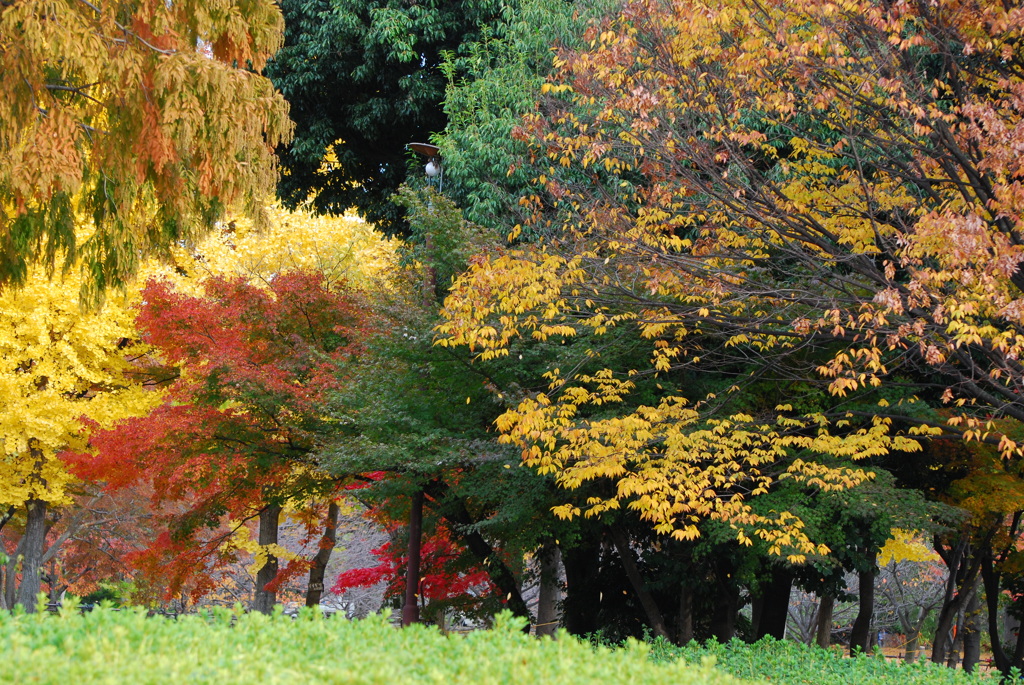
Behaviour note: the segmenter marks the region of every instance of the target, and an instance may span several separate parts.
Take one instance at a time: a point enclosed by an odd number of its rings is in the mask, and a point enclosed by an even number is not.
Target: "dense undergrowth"
[[[652,644],[651,659],[659,663],[669,663],[683,660],[690,663],[701,663],[712,657],[718,669],[743,679],[758,680],[785,685],[834,685],[838,684],[905,685],[960,685],[998,682],[998,678],[983,674],[974,675],[922,660],[910,665],[880,656],[863,655],[849,659],[839,650],[827,650],[790,641],[782,641],[766,638],[754,644],[736,640],[723,644],[712,641],[704,645],[693,643],[681,649],[659,639]]]
[[[522,622],[507,615],[496,618],[495,629],[448,636],[429,626],[397,630],[386,615],[358,621],[325,618],[305,609],[296,620],[279,613],[269,616],[225,610],[173,618],[147,617],[145,611],[102,608],[83,614],[72,604],[56,615],[0,612],[0,643],[5,647],[0,663],[0,683],[219,683],[472,683],[476,684],[539,682],[570,684],[619,682],[682,685],[739,685],[743,683],[957,685],[998,682],[994,677],[972,675],[927,663],[909,666],[877,657],[844,658],[840,653],[767,639],[753,645],[737,642],[678,648],[660,640],[647,644],[630,641],[621,647],[598,646],[563,634],[558,640],[534,639],[522,632]]]
[[[101,683],[214,683],[220,684],[327,683],[362,684],[425,683],[472,683],[476,685],[504,683],[663,683],[675,685],[740,685],[740,681],[708,666],[651,662],[648,646],[634,642],[623,649],[595,648],[576,639],[538,640],[522,633],[520,622],[499,616],[494,629],[447,637],[434,628],[396,629],[385,616],[350,622],[303,612],[296,621],[284,615],[236,614],[222,609],[207,616],[187,615],[174,619],[159,617],[147,618],[144,611],[116,612],[105,608],[82,614],[72,607],[57,616],[0,613],[0,683],[53,683],[63,685]]]

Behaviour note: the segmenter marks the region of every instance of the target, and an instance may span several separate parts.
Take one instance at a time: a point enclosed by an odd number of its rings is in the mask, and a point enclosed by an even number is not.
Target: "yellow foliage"
[[[311,270],[321,274],[332,286],[344,281],[348,288],[367,289],[381,287],[398,262],[396,242],[381,237],[372,226],[353,214],[335,217],[316,215],[304,210],[288,211],[276,204],[266,207],[268,225],[257,229],[251,220],[244,217],[235,217],[218,224],[218,230],[193,248],[173,248],[170,262],[151,262],[143,270],[143,275],[167,279],[184,292],[201,295],[203,279],[214,276],[240,277],[256,284],[267,283],[275,274],[290,270]]]
[[[532,154],[551,167],[536,182],[559,203],[533,195],[523,204],[548,239],[477,258],[449,292],[437,330],[439,346],[465,346],[484,360],[508,355],[511,344],[573,338],[575,346],[623,329],[648,351],[648,369],[667,389],[652,406],[630,403],[633,373],[553,374],[551,392],[527,398],[496,421],[502,440],[520,447],[525,462],[571,490],[596,479],[614,485],[614,494],[582,505],[556,508],[558,516],[593,515],[628,505],[663,534],[692,540],[702,519],[734,523],[741,543],[760,535],[776,553],[812,554],[799,522],[783,512],[774,518],[755,515],[749,501],[786,477],[826,491],[852,487],[869,476],[855,466],[824,466],[921,448],[916,439],[944,432],[998,444],[1003,456],[1021,456],[1024,447],[970,415],[1024,416],[1024,334],[1019,279],[1024,247],[1018,238],[1024,207],[1018,153],[1024,143],[1021,126],[1019,17],[995,2],[965,8],[955,0],[938,0],[952,19],[940,27],[914,3],[808,0],[764,4],[722,0],[629,0],[627,9],[591,31],[591,47],[557,60],[558,71],[541,90],[561,95],[525,119]],[[824,389],[832,407],[867,398],[877,409],[863,417],[795,413],[786,401],[756,417],[721,415],[683,399],[688,389],[672,387],[676,372],[699,372],[708,359],[730,359],[728,374],[748,360],[754,369],[813,363],[807,382]],[[942,399],[957,408],[945,426],[892,427],[901,404],[877,393],[896,376],[921,374],[922,366],[950,385]],[[955,34],[979,66],[955,72],[973,86],[956,86],[966,100],[939,99],[915,67],[932,28],[949,44]],[[558,185],[558,168],[567,164],[592,181]],[[595,359],[601,352],[596,343],[582,354]]]
[[[93,300],[107,287],[125,284],[147,257],[208,233],[212,214],[237,203],[259,219],[261,198],[273,190],[277,177],[274,148],[292,134],[285,100],[259,72],[283,41],[283,18],[277,5],[269,0],[143,3],[112,0],[101,3],[28,0],[3,4],[0,21],[0,234],[21,236],[1,243],[0,284],[23,282],[26,262],[81,268],[84,289]],[[75,236],[75,224],[87,216],[96,224],[91,236]]]
[[[83,448],[89,432],[88,420],[106,428],[121,418],[143,415],[159,402],[161,393],[144,388],[134,374],[133,360],[144,355],[147,348],[138,342],[131,305],[132,293],[110,293],[102,310],[87,310],[80,306],[77,270],[48,278],[41,268],[34,268],[22,289],[8,289],[0,293],[0,401],[4,408],[0,418],[0,504],[20,506],[29,498],[41,499],[56,505],[68,502],[68,487],[74,480],[58,457],[62,450]]]
[[[924,541],[920,532],[894,528],[891,532],[892,536],[885,543],[879,553],[877,561],[879,566],[885,566],[892,562],[911,561],[919,562],[930,561],[940,561],[939,555]]]

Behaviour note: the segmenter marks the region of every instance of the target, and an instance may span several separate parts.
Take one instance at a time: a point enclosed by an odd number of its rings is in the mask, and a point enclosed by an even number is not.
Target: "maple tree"
[[[270,610],[277,585],[306,568],[322,579],[309,581],[321,587],[329,550],[306,561],[282,548],[275,536],[282,513],[304,520],[309,537],[322,524],[325,549],[332,547],[338,509],[329,502],[338,480],[320,469],[315,453],[324,435],[333,431],[324,409],[329,395],[342,385],[369,329],[367,294],[393,256],[368,225],[355,218],[319,218],[271,209],[273,224],[261,233],[245,220],[235,220],[194,250],[177,249],[144,288],[136,324],[166,370],[167,400],[143,419],[123,422],[91,439],[92,452],[77,455],[77,472],[84,478],[105,483],[108,489],[148,487],[165,532],[131,559],[149,584],[162,582],[165,596],[186,588],[194,598],[210,590],[218,569],[242,556],[253,556],[259,610]],[[258,539],[250,538],[245,523],[260,518]],[[279,558],[290,562],[279,570]]]
[[[996,443],[1007,458],[1021,453],[1016,441],[994,429],[989,416],[1021,418],[1020,323],[1019,169],[1012,151],[1020,139],[1019,14],[998,5],[950,0],[931,4],[859,2],[714,3],[637,0],[588,32],[589,47],[561,53],[546,91],[552,97],[515,132],[547,166],[536,178],[540,190],[522,200],[544,240],[479,257],[447,298],[439,344],[467,346],[484,359],[505,355],[514,340],[569,340],[625,328],[649,346],[646,364],[579,372],[550,367],[550,389],[524,400],[497,421],[504,440],[522,447],[524,461],[572,489],[592,481],[608,481],[613,492],[555,512],[567,517],[629,507],[665,534],[692,539],[705,519],[731,523],[741,543],[758,536],[794,561],[821,550],[790,512],[756,512],[750,499],[773,489],[781,478],[824,490],[854,487],[868,475],[849,461],[920,449],[919,437],[941,434]],[[736,394],[749,380],[777,383],[781,391],[750,411],[736,411]],[[721,392],[694,395],[687,383],[709,372],[734,381]],[[658,386],[653,403],[634,402],[636,392]],[[951,405],[945,420],[929,411],[925,403]]]
[[[477,560],[454,544],[444,526],[437,526],[423,540],[420,580],[416,590],[424,617],[435,622],[443,622],[445,613],[452,610],[466,615],[475,613],[480,603],[496,594],[486,571],[479,567]],[[337,577],[331,591],[340,594],[354,588],[374,586],[382,582],[386,583],[385,600],[396,600],[404,594],[406,583],[404,575],[407,564],[404,552],[397,543],[397,522],[390,521],[392,539],[372,551],[377,562],[376,566],[346,570]],[[372,511],[366,514],[372,518],[376,515]]]
[[[51,546],[47,550],[47,530],[53,522],[52,512],[72,504],[77,491],[77,481],[61,457],[65,451],[83,448],[95,426],[111,426],[117,419],[146,413],[161,397],[144,385],[148,378],[133,361],[147,352],[148,346],[138,340],[131,304],[132,294],[112,294],[101,311],[85,311],[75,296],[81,282],[76,271],[48,277],[40,267],[32,267],[21,289],[6,289],[0,296],[0,392],[5,408],[0,420],[0,511],[4,511],[4,539],[9,554],[2,600],[8,608],[16,602],[32,612],[40,586],[41,565],[67,538],[50,538]],[[8,538],[6,534],[16,526],[22,535]]]
[[[85,276],[81,287],[94,300],[109,286],[120,286],[137,271],[145,254],[162,254],[169,246],[202,236],[225,208],[236,203],[259,218],[263,200],[277,182],[273,148],[291,134],[286,104],[268,80],[256,73],[282,42],[282,15],[271,1],[209,3],[192,0],[165,2],[50,3],[33,0],[3,4],[0,14],[0,155],[5,161],[0,177],[0,284],[25,283],[32,260],[67,268],[80,265]],[[77,221],[89,217],[96,228],[89,236],[76,236]]]
[[[166,362],[179,370],[180,376],[168,390],[167,401],[144,418],[123,422],[110,432],[93,436],[92,444],[99,456],[85,461],[78,471],[85,477],[105,481],[110,488],[125,487],[143,478],[153,482],[155,504],[163,504],[172,527],[151,549],[163,574],[170,577],[168,592],[174,593],[203,570],[203,559],[220,550],[231,534],[220,528],[225,516],[238,522],[260,517],[259,553],[270,577],[257,579],[258,592],[277,575],[277,558],[284,555],[276,540],[277,521],[286,503],[327,497],[333,489],[333,479],[319,471],[310,456],[324,427],[319,407],[341,381],[342,368],[357,354],[362,336],[358,305],[347,295],[327,288],[321,275],[294,271],[280,274],[265,288],[237,279],[213,278],[204,280],[205,297],[177,293],[165,281],[151,281],[144,289],[139,325],[145,337]],[[192,592],[200,594],[209,588],[202,577]]]

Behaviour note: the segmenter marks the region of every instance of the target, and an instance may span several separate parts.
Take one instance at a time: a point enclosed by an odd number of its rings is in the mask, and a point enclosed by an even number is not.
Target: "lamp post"
[[[436,181],[438,192],[443,192],[443,166],[441,158],[439,154],[439,147],[428,143],[410,143],[405,147],[428,159],[425,168],[425,173],[428,178],[428,182],[432,182]]]
[[[404,627],[419,622],[420,580],[420,571],[424,494],[421,489],[412,494],[408,530],[409,535],[406,585],[402,610],[402,623]],[[443,166],[437,146],[426,143],[409,143],[407,148],[426,158],[425,173],[430,183],[436,180],[438,192],[443,190]],[[434,270],[428,266],[424,286],[424,300],[429,303],[433,301],[436,286]],[[428,234],[424,240],[429,253],[431,246]]]

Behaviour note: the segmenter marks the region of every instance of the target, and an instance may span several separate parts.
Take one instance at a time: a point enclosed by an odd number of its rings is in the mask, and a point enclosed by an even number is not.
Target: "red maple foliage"
[[[213,278],[205,283],[205,297],[180,293],[165,281],[151,281],[145,288],[137,322],[145,340],[154,346],[161,361],[176,373],[165,402],[148,416],[124,421],[111,430],[95,433],[92,453],[69,456],[80,478],[105,482],[109,490],[146,484],[152,493],[152,504],[164,521],[164,532],[130,559],[146,578],[163,580],[169,597],[187,586],[194,597],[210,590],[215,568],[234,559],[222,544],[230,535],[223,522],[251,520],[266,505],[325,498],[338,486],[333,478],[318,470],[311,456],[329,423],[322,410],[330,394],[345,383],[347,370],[360,354],[369,330],[367,308],[350,292],[329,285],[316,273],[295,271],[278,274],[264,288],[238,278]]]
[[[446,527],[439,526],[424,536],[421,551],[421,573],[419,595],[428,602],[437,602],[447,604],[457,601],[464,604],[476,597],[485,598],[497,593],[486,572],[473,562],[467,563],[467,555],[452,541]],[[339,595],[349,589],[373,586],[383,581],[387,582],[385,597],[401,597],[405,589],[406,550],[393,539],[371,551],[380,563],[372,567],[351,569],[339,574],[331,591]],[[389,527],[391,532],[395,532],[404,525],[400,522],[394,522]]]

